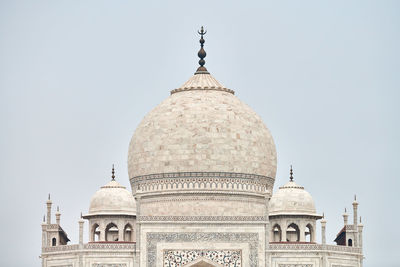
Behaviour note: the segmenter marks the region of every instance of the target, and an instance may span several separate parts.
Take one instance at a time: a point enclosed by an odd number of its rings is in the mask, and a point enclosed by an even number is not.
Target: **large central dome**
[[[226,88],[206,71],[197,73],[192,77],[181,87],[172,91],[170,96],[149,113],[145,117],[136,130],[130,142],[128,160],[128,169],[130,178],[152,174],[184,172],[228,172],[260,175],[275,178],[276,168],[276,150],[271,134],[257,114],[234,95],[232,90]]]

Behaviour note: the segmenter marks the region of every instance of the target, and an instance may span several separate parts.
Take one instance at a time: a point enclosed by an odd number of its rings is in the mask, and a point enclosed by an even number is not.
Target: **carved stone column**
[[[99,241],[106,241],[106,235],[105,237],[106,232],[105,234],[106,230],[106,226],[104,222],[100,222],[99,228],[100,232]]]
[[[124,221],[123,223],[122,218],[118,223],[118,241],[125,241],[124,238]]]

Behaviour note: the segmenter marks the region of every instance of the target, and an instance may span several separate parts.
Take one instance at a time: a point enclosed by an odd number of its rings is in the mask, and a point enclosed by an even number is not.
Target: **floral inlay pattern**
[[[164,267],[183,267],[189,263],[197,260],[203,258],[209,260],[218,264],[225,267],[242,267],[242,259],[241,250],[164,250],[163,254],[164,260]]]

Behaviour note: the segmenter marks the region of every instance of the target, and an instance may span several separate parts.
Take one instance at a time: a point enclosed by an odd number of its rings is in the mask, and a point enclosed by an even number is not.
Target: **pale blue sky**
[[[222,83],[236,91],[236,95],[260,115],[271,131],[276,143],[278,155],[278,171],[275,188],[287,182],[289,165],[293,163],[296,182],[304,186],[313,196],[319,212],[325,212],[327,219],[327,240],[331,243],[342,226],[342,214],[345,207],[351,209],[352,196],[357,193],[364,224],[365,267],[400,266],[400,261],[394,257],[400,248],[400,233],[397,229],[399,197],[399,166],[400,134],[399,120],[400,52],[400,1],[392,1],[254,1],[4,1],[0,2],[0,117],[1,237],[0,266],[40,266],[41,224],[47,193],[51,191],[55,205],[60,205],[62,225],[73,242],[77,242],[79,213],[87,211],[91,195],[109,180],[111,164],[116,163],[117,180],[129,188],[126,161],[130,137],[143,116],[169,95],[169,91],[183,84],[196,70],[198,45],[197,29],[203,24],[208,30],[206,37],[206,67]]]

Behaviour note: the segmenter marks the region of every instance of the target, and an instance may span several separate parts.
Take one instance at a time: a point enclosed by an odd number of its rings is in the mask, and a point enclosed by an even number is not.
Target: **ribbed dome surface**
[[[181,87],[173,91],[171,95],[148,114],[145,117],[137,128],[130,142],[128,157],[128,170],[130,178],[151,174],[178,172],[230,172],[262,175],[275,178],[276,168],[276,149],[271,135],[259,116],[246,105],[233,95],[233,91],[224,87],[209,74],[199,74],[194,76]]]
[[[294,181],[291,181],[284,185],[285,186],[280,187],[278,191],[274,193],[270,200],[269,205],[269,215],[308,215],[317,216],[314,201],[311,195],[301,186],[297,185]]]
[[[113,180],[107,184],[99,189],[92,197],[90,203],[89,212],[88,216],[95,215],[136,215],[136,205],[135,200],[131,193],[123,186],[114,180]]]

